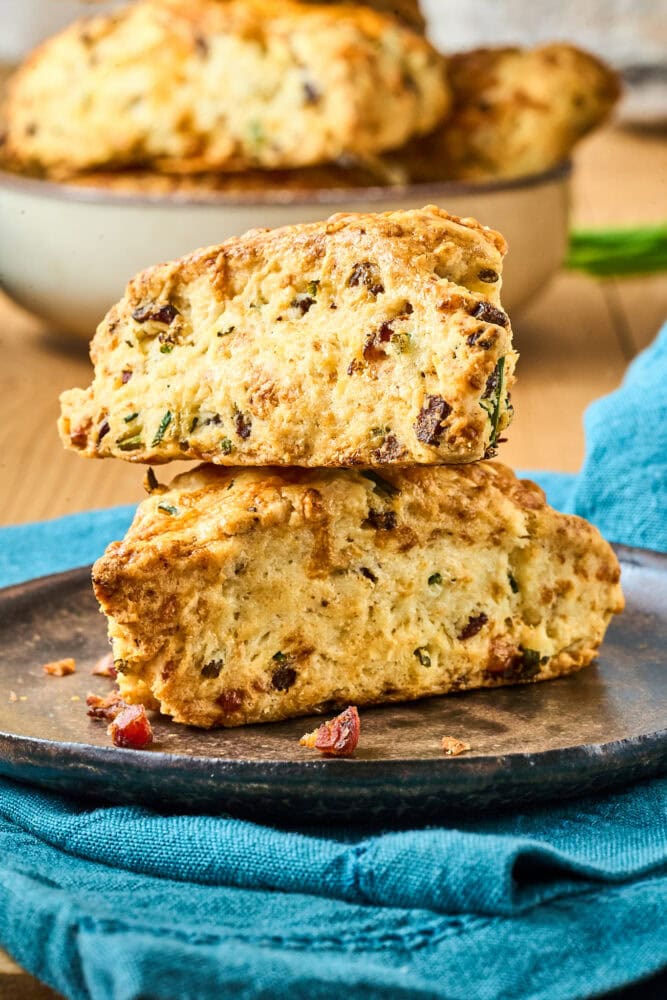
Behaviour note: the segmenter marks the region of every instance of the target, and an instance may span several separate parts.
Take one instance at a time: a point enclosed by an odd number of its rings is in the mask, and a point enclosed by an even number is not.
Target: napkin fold
[[[321,830],[310,835],[223,817],[162,815],[140,808],[87,806],[0,780],[0,939],[20,963],[72,1000],[236,997],[319,998],[341,989],[347,997],[547,998],[554,1000],[595,995],[654,973],[667,964],[667,778],[603,797],[445,828],[365,834]]]
[[[0,780],[0,942],[28,970],[73,1000],[199,1000],[211,997],[324,998],[339,990],[348,998],[463,998],[473,1000],[564,1000],[599,995],[667,969],[667,780],[658,778],[609,795],[413,830],[287,829],[219,816],[165,814],[137,807],[97,806]],[[579,477],[533,472],[556,507],[588,517],[613,541],[667,550],[667,326],[648,350],[634,360],[620,389],[590,406],[585,419],[588,452]],[[92,561],[129,523],[131,508],[120,508],[0,531],[0,582],[4,584]]]

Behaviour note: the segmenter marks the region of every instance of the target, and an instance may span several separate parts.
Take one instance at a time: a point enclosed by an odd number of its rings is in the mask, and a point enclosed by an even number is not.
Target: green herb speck
[[[190,425],[189,432],[192,433],[196,428],[199,422],[199,417],[195,416],[192,420]]]
[[[494,449],[497,443],[499,431],[500,412],[504,394],[504,377],[505,357],[501,357],[498,361],[493,373],[489,378],[485,395],[480,401],[480,406],[487,412],[491,425],[491,432],[489,448]]]
[[[163,342],[160,347],[160,353],[167,354],[172,353],[174,346],[174,344],[169,342]]]
[[[140,449],[142,446],[142,439],[141,434],[137,434],[130,437],[122,439],[117,439],[116,443],[120,451],[130,451]]]
[[[428,579],[428,584],[431,586],[438,585],[442,585],[442,575],[438,572],[434,572]]]
[[[280,651],[273,655],[272,660],[279,663],[284,663],[288,661],[288,656]]]
[[[521,664],[521,672],[522,676],[527,677],[533,676],[539,672],[540,666],[541,656],[540,652],[532,649],[521,648],[521,653],[522,657]]]
[[[390,482],[371,470],[365,470],[360,474],[365,478],[371,481],[374,485],[374,491],[377,495],[389,498],[396,496],[400,494],[400,490]]]
[[[230,439],[225,437],[221,441],[219,447],[221,452],[226,455],[231,453],[233,447],[232,443]]]
[[[178,514],[178,509],[168,503],[162,502],[157,505],[157,509],[167,514],[172,516]]]
[[[134,412],[125,417],[124,420],[125,423],[130,423],[136,419],[139,415],[139,413],[138,412]]]
[[[422,666],[429,667],[431,666],[431,658],[426,647],[420,647],[414,650],[414,654]]]
[[[159,489],[159,483],[152,467],[149,467],[146,477],[146,482],[149,492]]]
[[[261,121],[255,119],[250,122],[248,130],[249,134],[249,139],[252,145],[256,147],[261,146],[265,141],[265,134],[263,125]]]
[[[405,353],[410,349],[411,341],[411,336],[408,332],[392,333],[391,342],[400,353]]]
[[[514,576],[509,572],[508,578],[511,591],[515,594],[519,592],[519,586]]]
[[[309,295],[316,297],[318,293],[320,281],[318,280],[313,280],[309,282],[307,287]]]
[[[172,420],[172,413],[168,410],[163,416],[152,442],[152,446],[158,445],[162,442],[164,435]]]

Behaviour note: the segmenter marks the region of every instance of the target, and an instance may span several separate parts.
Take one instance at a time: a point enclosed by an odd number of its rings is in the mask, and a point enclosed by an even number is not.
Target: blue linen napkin
[[[419,830],[289,830],[225,817],[169,815],[135,807],[98,807],[0,780],[0,941],[23,966],[73,1000],[191,1000],[213,997],[320,998],[341,990],[349,998],[469,998],[473,1000],[564,1000],[598,995],[667,969],[667,779],[657,779],[606,796]],[[587,516],[612,540],[667,551],[667,326],[652,346],[632,364],[621,389],[591,406],[586,416],[587,456],[579,477],[535,473],[555,506]],[[128,526],[131,508],[64,518],[51,524],[13,527],[0,532],[0,584],[89,562]]]

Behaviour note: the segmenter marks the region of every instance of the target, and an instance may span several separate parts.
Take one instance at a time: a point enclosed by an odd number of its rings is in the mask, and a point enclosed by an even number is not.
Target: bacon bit
[[[246,693],[242,689],[231,689],[224,690],[215,700],[222,710],[224,715],[230,715],[238,711],[242,708]]]
[[[443,753],[447,756],[457,756],[472,749],[471,745],[456,738],[446,736],[442,738],[442,747]]]
[[[390,433],[384,439],[381,446],[371,453],[371,457],[374,462],[381,463],[390,463],[400,458],[405,451],[394,434]]]
[[[92,674],[96,676],[102,676],[116,679],[117,673],[114,663],[112,652],[109,652],[96,661],[91,671]]]
[[[486,300],[479,301],[471,314],[473,317],[489,323],[503,327],[507,327],[508,323],[508,318],[506,314]]]
[[[439,445],[441,438],[445,431],[445,422],[452,412],[452,406],[438,395],[428,395],[424,405],[421,409],[413,426],[416,436],[420,442],[433,446]]]
[[[394,332],[391,323],[384,322],[377,330],[367,336],[362,352],[365,360],[374,361],[380,361],[386,358],[387,354],[381,345],[390,343]]]
[[[70,433],[70,442],[73,448],[81,450],[87,446],[88,440],[88,433],[84,430],[77,430]]]
[[[377,266],[368,261],[364,261],[355,264],[348,280],[348,287],[364,286],[376,297],[385,291]]]
[[[333,719],[323,724],[316,730],[303,736],[300,740],[300,745],[313,749],[319,750],[323,755],[340,757],[351,756],[354,752],[358,744],[360,733],[360,720],[357,708],[354,706],[350,706]]]
[[[86,702],[88,708],[87,715],[92,718],[106,721],[115,719],[127,706],[122,697],[118,689],[114,689],[111,693],[104,697],[91,693],[87,695]]]
[[[460,641],[464,641],[478,634],[482,628],[488,623],[488,617],[484,612],[480,612],[480,614],[475,616],[470,616],[467,624],[458,635],[457,637]]]
[[[10,689],[9,696],[9,701],[12,702],[17,702],[18,700],[18,696],[15,691],[11,690]]]
[[[143,705],[131,705],[124,708],[108,726],[107,732],[111,737],[115,746],[133,749],[143,749],[149,745],[153,739],[152,729]]]
[[[237,435],[242,439],[246,439],[250,436],[252,427],[252,421],[250,416],[240,411],[236,411],[234,418],[234,424]]]
[[[132,318],[138,323],[143,323],[149,321],[170,325],[179,314],[178,310],[172,305],[168,303],[160,305],[154,302],[149,302],[135,309],[132,313]]]
[[[74,658],[64,658],[59,660],[44,664],[42,668],[47,675],[61,677],[73,674],[76,670],[76,664]]]
[[[490,644],[488,662],[486,668],[487,672],[491,674],[502,674],[506,671],[511,670],[512,666],[516,660],[520,659],[521,655],[517,645],[513,642],[501,637],[494,637]]]
[[[379,531],[387,531],[392,530],[396,527],[397,521],[397,516],[395,512],[391,511],[382,512],[370,508],[367,520],[362,523],[362,527],[369,525]]]

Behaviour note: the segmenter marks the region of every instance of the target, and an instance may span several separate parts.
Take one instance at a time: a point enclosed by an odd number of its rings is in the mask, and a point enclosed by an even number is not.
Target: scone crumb
[[[91,693],[86,697],[87,711],[88,716],[95,719],[104,720],[114,720],[127,706],[118,689],[114,689],[110,694],[104,697]]]
[[[118,676],[117,675],[112,652],[109,652],[98,659],[92,668],[91,673],[96,676],[102,676],[114,679]]]
[[[42,668],[45,673],[50,676],[61,677],[70,675],[76,672],[76,664],[74,658],[65,658],[44,664]]]
[[[143,705],[125,706],[107,728],[107,732],[111,737],[115,746],[133,749],[142,749],[148,746],[153,740],[152,729]]]
[[[9,701],[12,702],[17,702],[18,700],[18,696],[15,691],[11,690],[10,689],[9,696]]]
[[[453,737],[445,736],[442,739],[442,749],[445,756],[457,756],[471,750],[471,744]]]
[[[360,734],[360,720],[357,708],[354,706],[350,706],[333,719],[324,723],[316,730],[303,736],[300,740],[300,744],[310,749],[316,749],[326,756],[336,756],[340,757],[351,756],[357,748]]]

